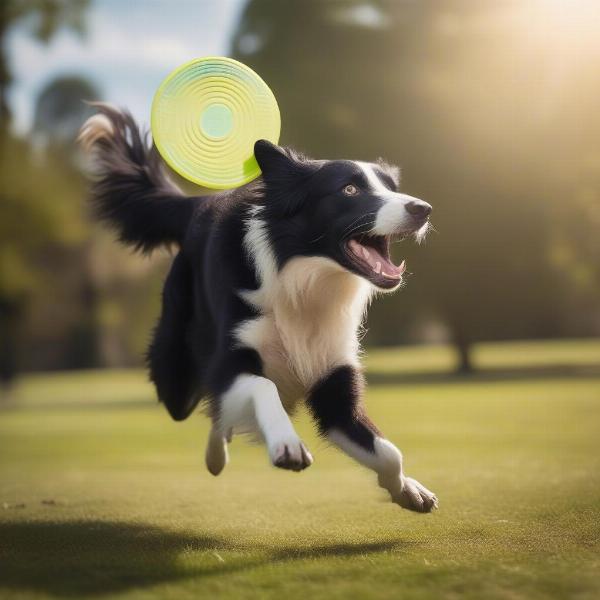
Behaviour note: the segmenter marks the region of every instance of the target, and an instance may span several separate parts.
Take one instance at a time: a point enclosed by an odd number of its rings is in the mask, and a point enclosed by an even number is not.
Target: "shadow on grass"
[[[130,589],[150,587],[156,584],[223,575],[243,571],[264,565],[313,558],[337,556],[349,556],[383,552],[404,545],[402,541],[326,545],[307,548],[293,547],[242,546],[219,537],[161,529],[137,523],[97,521],[55,522],[0,523],[0,589],[43,592],[59,597],[76,597],[124,592]],[[229,551],[226,562],[218,552]],[[197,554],[205,556],[196,556],[192,564],[186,558]],[[254,553],[252,559],[243,555],[248,552]]]
[[[488,382],[513,381],[532,379],[551,379],[566,378],[589,379],[600,379],[600,365],[596,364],[560,365],[478,369],[469,373],[464,373],[444,371],[416,372],[383,372],[371,371],[367,372],[367,379],[369,384],[374,385],[419,384],[457,384]]]

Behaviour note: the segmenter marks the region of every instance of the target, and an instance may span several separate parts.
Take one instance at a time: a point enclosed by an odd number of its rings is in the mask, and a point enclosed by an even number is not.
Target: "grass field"
[[[270,468],[264,449],[236,438],[231,447],[231,463],[218,479],[208,475],[202,463],[208,424],[201,414],[179,424],[170,421],[162,407],[157,406],[141,372],[100,372],[28,376],[12,401],[0,410],[0,598],[97,597],[153,599],[190,598],[463,598],[474,599],[599,598],[600,590],[600,341],[536,344],[499,344],[479,347],[475,356],[483,371],[473,378],[447,376],[444,370],[452,366],[452,355],[445,349],[374,351],[367,358],[371,382],[366,402],[375,421],[404,451],[406,471],[439,494],[440,509],[432,515],[413,514],[389,503],[371,474],[318,440],[304,414],[299,415],[298,428],[316,458],[314,466],[300,474]]]

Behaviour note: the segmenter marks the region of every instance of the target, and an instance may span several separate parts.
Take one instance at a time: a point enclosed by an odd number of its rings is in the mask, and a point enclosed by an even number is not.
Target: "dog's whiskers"
[[[365,223],[359,223],[355,226],[352,228],[341,237],[346,238],[352,237],[353,234],[363,228],[366,228],[367,230],[375,225],[375,219],[371,219],[370,221],[366,221]]]
[[[370,211],[358,217],[349,224],[344,230],[341,235],[341,237],[346,237],[349,235],[348,230],[350,230],[350,234],[358,228],[362,226],[360,223],[357,227],[354,227],[356,223],[362,219],[375,215],[378,211]],[[372,223],[365,223],[371,226],[374,224],[374,220]]]
[[[343,235],[344,238],[348,238],[352,236],[353,233],[359,230],[364,227],[369,228],[373,227],[375,223],[375,219],[370,220],[372,221],[368,221],[364,223],[360,223]]]

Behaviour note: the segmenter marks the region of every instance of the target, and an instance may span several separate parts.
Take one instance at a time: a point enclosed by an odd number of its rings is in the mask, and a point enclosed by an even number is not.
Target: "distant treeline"
[[[435,230],[421,247],[408,240],[396,247],[397,256],[406,257],[410,273],[404,289],[373,304],[365,343],[375,345],[448,340],[455,342],[467,370],[471,343],[480,340],[600,335],[600,112],[596,109],[600,91],[600,41],[585,29],[536,12],[543,3],[452,0],[389,2],[251,0],[245,9],[232,43],[232,55],[257,70],[274,90],[282,112],[282,141],[316,157],[373,159],[380,156],[403,167],[403,190],[433,203]],[[11,117],[6,92],[12,81],[3,49],[0,82],[0,373],[7,382],[18,369],[48,369],[139,364],[159,305],[161,282],[170,257],[163,255],[144,260],[123,249],[89,219],[83,173],[86,167],[72,141],[87,111],[80,99],[102,96],[84,77],[67,77],[52,82],[39,94],[33,130],[25,140],[10,134]],[[80,29],[85,23],[85,2],[72,0],[80,14]],[[69,2],[29,3],[42,12],[55,3],[68,8]],[[8,32],[10,22],[4,19],[0,36]]]

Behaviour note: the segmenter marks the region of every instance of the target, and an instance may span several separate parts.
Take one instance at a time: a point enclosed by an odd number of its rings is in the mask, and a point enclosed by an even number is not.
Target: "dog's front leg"
[[[223,432],[240,430],[245,431],[258,431],[265,441],[273,465],[281,468],[299,471],[309,466],[313,461],[312,456],[298,436],[288,416],[283,407],[275,384],[270,380],[262,376],[247,374],[240,374],[220,397],[219,413],[215,444],[224,447]]]
[[[358,370],[349,366],[342,366],[334,370],[313,388],[308,399],[309,406],[322,434],[330,441],[354,459],[377,472],[379,485],[390,493],[392,501],[405,508],[419,512],[428,512],[437,507],[437,497],[417,481],[404,475],[402,467],[402,454],[391,442],[387,440],[365,414],[361,401],[363,382],[362,376]]]

